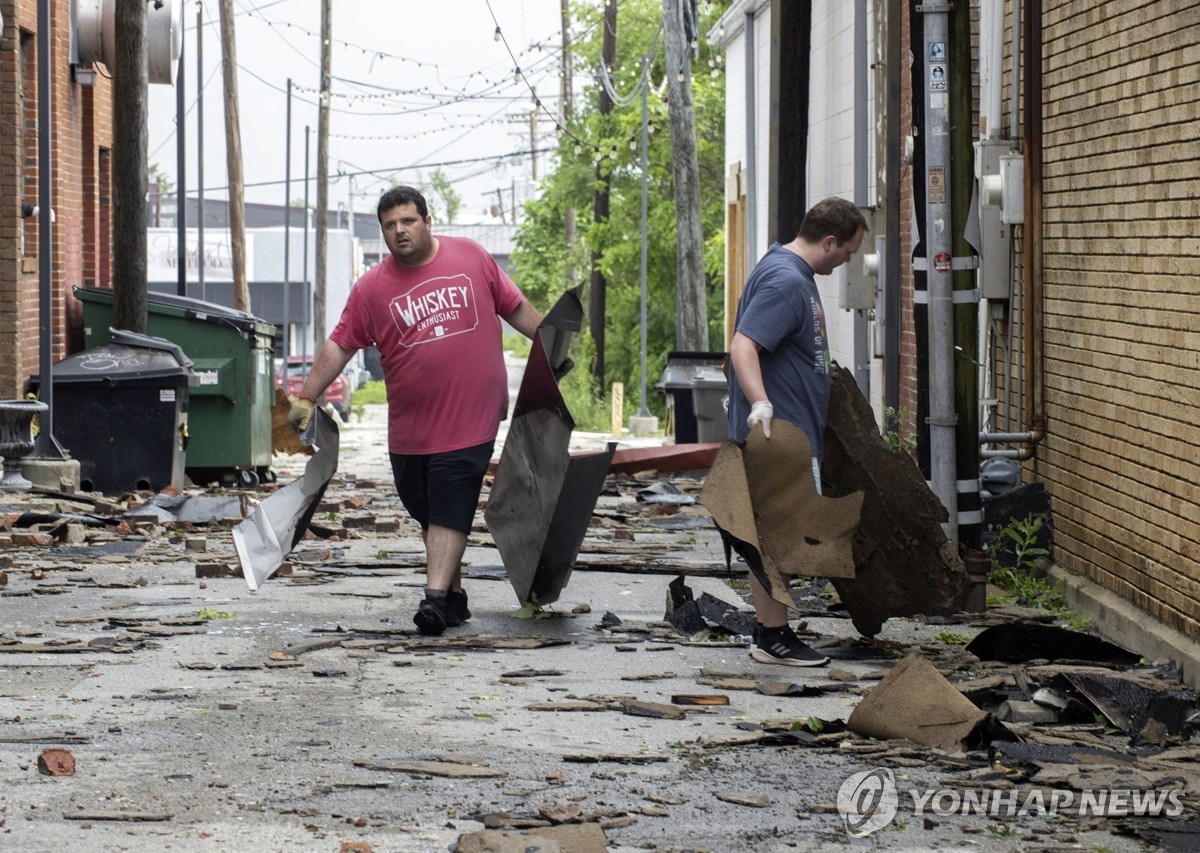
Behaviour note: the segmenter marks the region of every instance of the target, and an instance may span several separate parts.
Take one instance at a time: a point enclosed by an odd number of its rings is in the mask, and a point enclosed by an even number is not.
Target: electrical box
[[[1013,152],[999,156],[999,163],[1001,219],[1006,224],[1024,224],[1024,182],[1023,177],[1024,157],[1019,153]]]
[[[869,228],[858,253],[845,264],[838,268],[839,278],[839,308],[846,310],[869,310],[875,307],[876,291],[878,284],[877,277],[866,272],[863,262],[877,228],[876,219],[876,209],[872,207],[860,207]]]
[[[1011,298],[1011,267],[1012,237],[1010,224],[1003,220],[1002,207],[1005,197],[1004,178],[1000,171],[1003,157],[1012,154],[1012,144],[1009,140],[979,140],[975,144],[975,173],[978,183],[980,245],[979,250],[979,283],[981,296],[987,299],[1004,301]]]

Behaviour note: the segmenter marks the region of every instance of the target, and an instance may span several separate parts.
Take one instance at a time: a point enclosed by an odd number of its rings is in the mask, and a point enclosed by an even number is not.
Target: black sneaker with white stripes
[[[829,658],[822,655],[798,639],[788,624],[775,628],[766,628],[756,624],[750,654],[754,660],[763,663],[802,667],[817,667],[829,664]]]

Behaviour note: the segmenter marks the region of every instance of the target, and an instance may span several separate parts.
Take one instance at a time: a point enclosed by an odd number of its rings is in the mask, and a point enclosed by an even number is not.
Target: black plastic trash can
[[[693,369],[699,367],[723,367],[726,356],[725,352],[700,352],[674,351],[669,353],[661,381],[655,386],[666,394],[666,406],[672,433],[676,444],[697,443],[699,439],[697,422],[693,402]]]
[[[189,388],[200,381],[179,345],[163,339],[110,328],[109,344],[82,351],[53,365],[53,420],[55,437],[80,465],[80,489],[113,494],[141,490],[159,491],[168,486],[183,488]]]

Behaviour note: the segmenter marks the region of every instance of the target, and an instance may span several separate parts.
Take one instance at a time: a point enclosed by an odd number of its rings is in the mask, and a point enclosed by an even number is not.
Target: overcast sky
[[[560,0],[336,0],[333,5],[333,30],[329,208],[353,204],[355,211],[371,210],[393,173],[400,180],[418,184],[440,167],[463,198],[463,221],[476,221],[502,194],[508,209],[514,180],[519,198],[529,193],[532,86],[550,114],[558,115],[561,57]],[[321,4],[315,0],[235,0],[239,97],[246,201],[282,204],[285,199],[287,80],[292,79],[291,199],[303,198],[305,127],[310,127],[309,202],[315,204]],[[187,163],[186,188],[189,197],[197,193],[197,77],[203,80],[204,182],[206,198],[225,198],[227,185],[218,4],[213,0],[203,3],[203,73],[197,75],[196,0],[175,0],[183,4]],[[177,178],[175,89],[152,84],[149,101],[149,162],[173,180]],[[542,112],[539,147],[553,144],[554,123]],[[538,175],[545,175],[545,155],[539,155]],[[351,202],[351,172],[356,195]],[[497,24],[504,38],[495,40]]]

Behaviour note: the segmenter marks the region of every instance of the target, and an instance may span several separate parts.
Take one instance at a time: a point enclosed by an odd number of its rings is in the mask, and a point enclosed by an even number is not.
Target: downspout
[[[1029,400],[1025,426],[1030,435],[1027,458],[1032,458],[1034,447],[1045,434],[1044,390],[1042,370],[1044,359],[1043,272],[1042,241],[1043,232],[1042,197],[1043,154],[1042,149],[1042,0],[1027,0],[1023,24],[1024,62],[1023,98],[1025,107],[1023,146],[1025,156],[1024,221],[1022,242],[1025,277],[1023,291],[1022,322],[1024,326],[1025,364],[1024,386],[1028,391]]]
[[[1027,389],[1029,403],[1021,412],[1027,432],[980,432],[980,442],[987,444],[1020,444],[1018,448],[1005,450],[985,449],[980,452],[984,458],[1004,458],[1027,461],[1035,458],[1037,445],[1045,436],[1044,391],[1041,368],[1044,354],[1042,300],[1042,265],[1040,248],[1042,232],[1041,199],[1042,158],[1041,141],[1042,131],[1041,0],[1029,0],[1022,20],[1022,2],[1014,3],[1012,58],[1013,96],[1011,100],[1009,136],[1016,139],[1018,131],[1018,100],[1015,94],[1022,87],[1026,112],[1021,145],[1025,155],[1024,216],[1022,247],[1023,284],[1022,289],[1022,390]],[[1021,79],[1022,64],[1026,74]]]
[[[868,105],[867,0],[855,0],[854,15],[854,46],[853,51],[854,73],[854,202],[861,208],[869,207],[868,190],[868,142],[869,136]],[[854,364],[854,375],[857,386],[866,399],[870,400],[870,386],[871,364],[869,345],[868,311],[856,309],[853,316]]]
[[[900,118],[901,76],[908,71],[903,67],[902,44],[903,6],[901,0],[886,0],[886,152],[885,229],[886,233],[883,275],[885,321],[884,336],[884,387],[883,402],[886,409],[900,411],[900,371],[901,349],[900,343],[901,297],[900,207],[901,185],[901,122]]]
[[[756,202],[757,164],[756,94],[754,12],[750,10],[745,13],[744,28],[745,54],[745,94],[746,114],[745,118],[746,150],[746,245],[745,262],[747,268],[737,272],[736,278],[744,279],[758,258]]]

